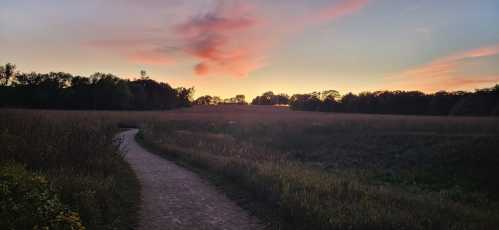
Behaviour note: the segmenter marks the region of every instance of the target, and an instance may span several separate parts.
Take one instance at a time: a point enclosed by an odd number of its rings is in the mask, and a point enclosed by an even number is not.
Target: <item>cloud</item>
[[[209,67],[204,63],[200,63],[198,64],[194,67],[194,69],[196,74],[199,75],[207,75],[209,72]]]
[[[460,88],[467,87],[465,88],[474,87],[477,85],[489,85],[492,83],[499,83],[499,73],[498,75],[480,76],[467,76],[467,79],[459,78],[447,79],[444,81],[439,84],[441,85],[436,85],[436,87],[456,88]]]
[[[325,7],[317,12],[314,12],[305,17],[304,17],[303,21],[307,24],[313,24],[327,22],[349,15],[358,11],[368,5],[369,0],[344,0],[339,3],[330,5]]]
[[[485,47],[454,54],[441,58],[435,60],[428,64],[404,71],[399,75],[405,83],[398,83],[402,85],[407,85],[416,86],[426,90],[432,91],[444,88],[458,88],[466,86],[470,86],[487,83],[495,83],[499,82],[499,75],[477,75],[471,76],[460,73],[460,69],[466,62],[474,59],[499,55],[499,44]]]
[[[200,61],[194,68],[195,73],[199,75],[224,74],[242,77],[264,66],[267,54],[278,42],[289,38],[295,33],[303,31],[306,27],[320,23],[328,22],[353,13],[366,6],[369,0],[344,0],[339,3],[324,7],[320,10],[309,13],[303,16],[294,17],[288,22],[272,22],[257,14],[259,5],[251,5],[248,1],[236,0],[234,1],[218,1],[214,11],[193,17],[186,22],[180,24],[175,27],[175,32],[184,43],[183,51]]]
[[[199,63],[194,68],[196,74],[200,75],[219,74],[226,74],[236,76],[246,76],[251,72],[263,66],[263,51],[265,43],[260,41],[257,37],[259,31],[262,27],[262,19],[255,14],[254,7],[242,1],[218,1],[217,5],[214,10],[205,14],[192,17],[187,21],[175,26],[174,31],[183,44],[181,48],[184,52],[197,59]]]
[[[155,65],[165,65],[175,63],[174,59],[179,60],[191,59],[196,62],[193,67],[193,72],[197,75],[203,76],[210,75],[225,75],[239,77],[244,77],[257,70],[267,65],[266,61],[269,54],[281,44],[311,26],[332,21],[351,14],[361,9],[368,4],[369,0],[340,0],[332,4],[313,9],[303,15],[294,16],[286,15],[288,12],[271,12],[284,16],[275,18],[264,14],[266,5],[263,0],[248,1],[242,0],[214,0],[213,9],[202,9],[203,13],[195,13],[189,16],[183,11],[178,16],[180,22],[174,22],[163,29],[135,31],[131,31],[129,37],[114,38],[92,41],[87,44],[93,47],[108,49],[123,55],[132,63]],[[163,2],[158,0],[149,0],[146,4],[154,6]],[[139,0],[127,0],[136,4]],[[162,47],[172,47],[168,51]],[[181,1],[171,1],[176,3]]]

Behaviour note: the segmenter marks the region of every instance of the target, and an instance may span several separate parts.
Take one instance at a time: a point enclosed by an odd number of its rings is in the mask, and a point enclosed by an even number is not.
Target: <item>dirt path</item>
[[[138,130],[131,130],[119,134],[123,141],[122,146],[127,153],[126,158],[136,173],[142,185],[142,202],[139,227],[140,230],[172,229],[179,230],[192,230],[196,229],[209,230],[222,230],[236,229],[240,230],[261,229],[254,217],[250,217],[247,213],[213,187],[193,173],[175,164],[149,152],[138,145],[134,138]]]

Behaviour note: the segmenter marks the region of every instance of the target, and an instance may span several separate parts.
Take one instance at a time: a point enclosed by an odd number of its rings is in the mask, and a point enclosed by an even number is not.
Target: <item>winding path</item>
[[[158,229],[165,230],[171,229],[180,230],[229,230],[233,229],[242,230],[262,229],[255,218],[250,216],[237,205],[195,174],[171,162],[149,152],[143,148],[135,141],[134,136],[139,131],[135,129],[121,133],[117,136],[122,139],[122,147],[126,154],[126,159],[136,173],[142,185],[141,198],[142,200],[138,230],[154,230]]]

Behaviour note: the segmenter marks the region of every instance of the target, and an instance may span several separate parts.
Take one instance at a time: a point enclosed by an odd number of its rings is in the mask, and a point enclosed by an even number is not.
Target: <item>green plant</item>
[[[322,124],[317,119],[310,122],[283,122],[255,121],[244,123],[195,119],[190,120],[150,122],[145,125],[137,138],[144,144],[180,164],[214,174],[250,193],[247,202],[260,202],[266,204],[272,215],[281,219],[274,229],[450,229],[457,230],[493,228],[499,224],[497,201],[486,195],[497,184],[492,178],[497,157],[491,150],[498,146],[494,132],[477,135],[480,129],[469,126],[465,131],[458,131],[464,127],[442,127],[447,120],[430,120],[436,127],[421,127],[416,124],[422,122],[425,118],[404,118],[389,120],[381,120],[388,117],[369,116],[361,119],[344,117],[339,121]],[[469,178],[481,178],[475,183],[468,185]],[[468,148],[479,142],[481,147]],[[410,119],[410,124],[403,119]]]
[[[82,223],[89,229],[132,229],[137,222],[140,186],[138,180],[118,148],[120,142],[114,138],[118,130],[117,121],[98,118],[90,118],[76,114],[67,117],[65,112],[57,111],[49,114],[39,111],[25,110],[20,112],[0,110],[0,163],[13,162],[23,165],[29,171],[42,173],[49,180],[49,186],[62,204],[79,214]],[[72,219],[75,215],[60,215],[58,220]]]
[[[82,224],[78,213],[71,211],[62,204],[55,192],[50,189],[47,179],[41,175],[28,172],[21,166],[17,164],[5,165],[0,166],[0,229],[44,229],[77,230],[84,230],[85,228]]]

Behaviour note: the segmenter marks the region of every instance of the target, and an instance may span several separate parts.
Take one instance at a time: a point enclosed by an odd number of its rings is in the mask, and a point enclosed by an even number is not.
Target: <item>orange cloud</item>
[[[405,82],[398,85],[404,85],[416,86],[428,91],[432,91],[444,88],[458,88],[462,87],[488,83],[489,84],[499,82],[499,75],[495,76],[468,76],[459,73],[459,69],[466,61],[478,58],[494,56],[499,55],[499,44],[495,45],[458,53],[442,58],[437,59],[426,65],[407,70],[401,73],[400,75]]]
[[[287,22],[284,26],[280,21],[272,24],[256,13],[256,6],[244,1],[237,0],[232,2],[220,1],[214,11],[193,18],[175,27],[175,31],[184,44],[182,48],[186,53],[196,58],[199,62],[194,68],[195,73],[199,75],[224,74],[241,77],[246,76],[251,72],[264,66],[265,53],[279,40],[287,39],[294,32],[300,32],[308,26],[334,20],[359,10],[368,4],[369,0],[344,0],[339,3],[301,17],[294,17],[291,28]]]
[[[200,64],[197,64],[194,68],[196,74],[201,76],[209,74],[209,68],[206,64],[202,63],[198,63]]]
[[[172,26],[170,35],[161,30],[145,31],[131,35],[126,39],[110,39],[90,42],[89,46],[109,49],[124,55],[133,63],[155,65],[163,65],[175,63],[172,57],[187,56],[194,59],[197,63],[193,66],[193,70],[196,75],[227,75],[239,77],[244,77],[266,65],[265,61],[268,53],[274,48],[296,34],[304,31],[307,27],[334,20],[351,14],[361,9],[368,4],[369,0],[345,0],[314,10],[301,16],[294,16],[290,18],[277,21],[273,21],[272,17],[266,17],[262,15],[265,11],[259,1],[229,0],[215,0],[216,4],[212,10],[189,18]],[[162,2],[158,0],[152,0],[147,3],[153,6]],[[171,47],[171,49],[164,49],[164,47]],[[139,2],[134,0],[130,2]]]
[[[490,76],[466,76],[471,79],[462,79],[458,78],[452,79],[447,79],[439,84],[438,84],[433,87],[450,88],[474,87],[478,85],[489,85],[495,83],[499,83],[499,75],[492,75]]]
[[[346,16],[360,10],[366,6],[369,2],[369,0],[345,0],[337,4],[326,7],[318,12],[311,14],[304,18],[304,22],[307,24],[311,24],[325,22],[334,20],[338,18]]]
[[[264,43],[260,41],[256,38],[258,29],[262,25],[259,17],[255,16],[254,7],[240,1],[233,2],[233,4],[227,4],[223,1],[219,1],[215,10],[206,14],[194,17],[183,23],[176,26],[174,30],[183,44],[181,48],[184,52],[196,58],[199,62],[194,68],[195,73],[199,75],[222,74],[227,74],[235,76],[247,76],[250,72],[263,66],[263,55]]]

